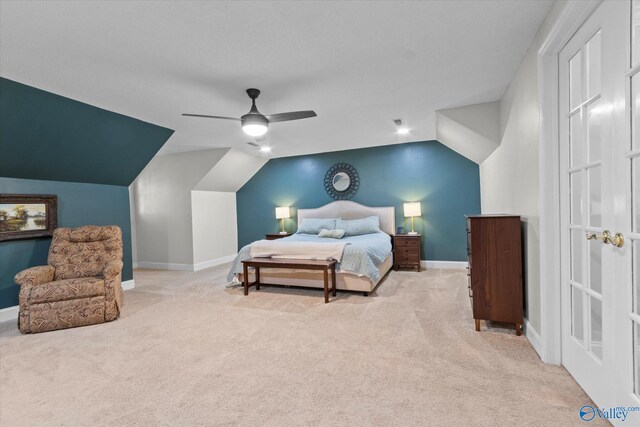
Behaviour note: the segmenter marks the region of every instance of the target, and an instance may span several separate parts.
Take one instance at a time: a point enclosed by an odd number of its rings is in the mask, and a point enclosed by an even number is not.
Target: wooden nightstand
[[[274,234],[266,234],[265,236],[266,240],[274,240],[290,236],[292,235],[292,233],[282,234],[276,233],[272,233]]]
[[[421,271],[420,259],[421,239],[421,234],[413,235],[406,234],[408,235],[392,235],[392,242],[394,263],[393,266],[396,271],[402,266],[406,267],[417,268],[418,272]]]

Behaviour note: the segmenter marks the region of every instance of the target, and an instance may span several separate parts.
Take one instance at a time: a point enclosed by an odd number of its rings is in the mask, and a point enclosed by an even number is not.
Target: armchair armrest
[[[114,277],[121,273],[123,266],[123,262],[120,260],[112,260],[106,264],[103,270],[103,276],[106,280],[107,279]]]
[[[55,272],[55,267],[48,265],[43,266],[37,266],[26,269],[17,274],[14,278],[15,283],[21,286],[31,286],[46,283],[53,281]]]

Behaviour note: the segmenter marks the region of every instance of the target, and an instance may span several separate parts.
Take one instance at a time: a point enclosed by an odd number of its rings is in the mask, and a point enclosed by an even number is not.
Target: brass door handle
[[[601,234],[595,233],[586,232],[586,240],[594,240],[592,239],[601,240],[605,244],[611,244],[617,247],[622,247],[624,244],[624,236],[620,233],[616,233],[612,239],[610,231],[604,230]]]
[[[623,234],[618,232],[618,234],[617,232],[611,240],[611,238],[609,239],[610,243],[619,248],[623,246],[624,244],[624,238]]]

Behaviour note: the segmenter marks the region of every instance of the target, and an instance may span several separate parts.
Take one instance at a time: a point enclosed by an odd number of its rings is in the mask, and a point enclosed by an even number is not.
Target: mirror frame
[[[356,193],[359,187],[360,182],[358,172],[353,166],[347,163],[337,163],[328,169],[325,175],[324,184],[327,194],[336,200],[347,200],[352,198]],[[349,185],[345,190],[341,191],[337,190],[334,186],[334,177],[339,174],[344,173],[349,179]]]

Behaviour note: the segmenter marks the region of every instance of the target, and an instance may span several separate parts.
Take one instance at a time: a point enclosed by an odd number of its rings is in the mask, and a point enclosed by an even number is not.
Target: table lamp
[[[404,203],[404,217],[411,217],[411,232],[407,233],[410,235],[414,235],[419,234],[414,231],[414,216],[421,216],[421,206],[420,202],[411,202],[409,203]]]
[[[281,221],[282,227],[282,231],[280,231],[280,234],[286,234],[284,221],[286,218],[290,218],[290,208],[288,207],[276,207],[275,209],[276,215],[276,219],[280,219]]]

